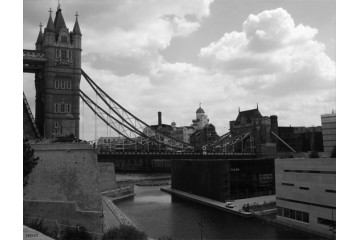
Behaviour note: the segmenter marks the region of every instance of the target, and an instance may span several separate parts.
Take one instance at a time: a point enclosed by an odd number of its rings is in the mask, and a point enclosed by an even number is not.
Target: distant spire
[[[57,8],[59,11],[60,7],[60,0],[58,0],[58,6]]]
[[[199,104],[199,108],[201,108],[201,101]]]
[[[75,17],[76,15],[76,20],[74,25],[73,32],[74,35],[82,35],[80,29],[78,21],[78,12],[76,12]]]
[[[258,109],[258,102],[257,104],[257,111]]]
[[[240,107],[238,107],[238,111],[240,114]]]

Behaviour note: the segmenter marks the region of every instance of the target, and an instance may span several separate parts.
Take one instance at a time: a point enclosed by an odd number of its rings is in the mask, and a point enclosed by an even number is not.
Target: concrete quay
[[[104,221],[104,232],[112,227],[116,227],[120,225],[130,225],[136,227],[137,229],[141,229],[129,218],[115,205],[111,199],[105,196],[102,196],[103,205]],[[121,198],[124,198],[134,196],[134,194],[126,195]]]
[[[197,195],[177,190],[169,188],[161,188],[161,190],[165,192],[175,196],[193,201],[204,205],[218,209],[222,211],[226,212],[243,217],[247,217],[250,216],[242,211],[242,207],[244,204],[248,204],[251,206],[259,206],[263,204],[271,202],[275,202],[277,196],[273,195],[263,196],[251,198],[233,200],[232,202],[235,208],[227,208],[226,203],[218,201]],[[253,212],[252,216],[253,215],[258,216],[263,215],[270,214],[276,211],[275,207],[274,209]]]

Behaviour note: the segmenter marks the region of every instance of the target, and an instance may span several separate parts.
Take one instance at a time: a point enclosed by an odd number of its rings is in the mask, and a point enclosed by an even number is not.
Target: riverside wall
[[[42,142],[30,144],[35,151],[34,155],[39,158],[38,164],[33,170],[29,177],[28,184],[24,189],[23,206],[24,221],[30,221],[37,218],[44,219],[44,224],[59,231],[64,226],[84,226],[91,233],[95,236],[100,237],[103,232],[102,216],[103,217],[101,194],[101,190],[99,181],[100,175],[96,152],[86,143],[59,143]]]

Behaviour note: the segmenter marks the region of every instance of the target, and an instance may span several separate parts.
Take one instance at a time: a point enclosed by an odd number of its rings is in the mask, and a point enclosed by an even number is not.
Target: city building
[[[249,133],[248,137],[243,140],[235,144],[233,148],[235,152],[256,152],[257,156],[267,157],[276,157],[276,148],[277,140],[271,132],[277,133],[278,131],[277,126],[278,128],[277,117],[275,115],[270,117],[262,116],[257,105],[257,108],[244,111],[239,111],[236,120],[230,122],[230,132],[232,136],[240,136]]]
[[[287,159],[275,159],[275,184],[276,188],[277,222],[282,224],[288,226],[329,237],[333,236],[332,230],[336,225],[336,158],[293,158]]]
[[[278,130],[280,138],[286,142],[293,149],[297,152],[308,152],[310,151],[323,152],[323,139],[322,128],[321,126],[313,127],[286,127],[278,126]],[[292,150],[282,143],[280,141],[277,147],[278,152],[289,152]]]
[[[321,115],[322,129],[323,139],[324,151],[327,155],[331,155],[331,154],[336,146],[336,114],[334,111],[330,114],[327,114]]]
[[[205,125],[209,123],[209,119],[208,119],[206,114],[205,116],[205,112],[201,107],[201,103],[199,107],[196,111],[196,119],[192,120],[192,122],[193,122],[191,126],[195,128],[197,130],[201,130],[203,129]]]
[[[202,129],[198,130],[197,130],[192,134],[190,136],[190,144],[197,150],[202,150],[202,147],[207,144],[207,143],[217,139],[219,137],[216,132],[215,126],[212,124],[206,124]]]
[[[172,125],[171,137],[172,137],[181,141],[188,143],[190,143],[190,136],[195,132],[195,128],[194,127],[188,126],[176,127],[176,123],[174,122],[172,122],[171,127]]]
[[[230,200],[255,197],[269,195],[275,195],[275,186],[274,159],[248,159],[226,160],[203,160],[172,160],[171,164],[172,188],[178,190],[198,195],[204,197],[224,202]]]

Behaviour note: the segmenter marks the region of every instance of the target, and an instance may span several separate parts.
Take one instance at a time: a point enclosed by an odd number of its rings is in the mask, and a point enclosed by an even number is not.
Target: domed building
[[[201,107],[201,103],[199,107],[196,111],[196,119],[191,121],[193,122],[191,126],[195,128],[197,130],[201,130],[203,129],[205,125],[209,123],[209,119],[208,119],[206,114],[205,116],[205,112]]]

